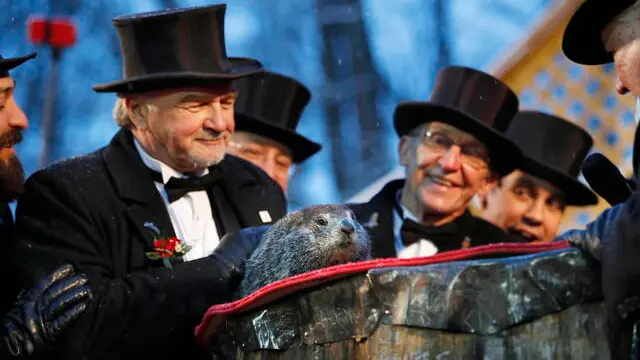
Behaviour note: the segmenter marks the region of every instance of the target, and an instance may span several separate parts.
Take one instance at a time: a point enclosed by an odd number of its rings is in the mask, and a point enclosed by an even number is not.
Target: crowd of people
[[[94,87],[94,91],[118,94],[112,117],[120,128],[107,145],[87,155],[61,160],[35,172],[26,180],[14,149],[29,123],[13,96],[16,84],[8,71],[20,66],[37,66],[36,54],[0,59],[0,231],[3,323],[0,359],[206,359],[192,332],[209,306],[229,301],[243,277],[243,264],[259,243],[261,234],[287,212],[286,192],[291,168],[322,150],[322,146],[295,131],[312,94],[297,79],[269,71],[257,59],[227,57],[224,34],[225,4],[120,16],[113,20],[121,46],[124,78]],[[632,347],[633,324],[640,316],[640,269],[635,260],[640,251],[639,193],[634,192],[627,200],[606,210],[584,229],[557,234],[566,207],[596,205],[597,194],[578,180],[580,166],[593,146],[591,134],[571,121],[552,114],[520,110],[518,96],[498,78],[477,69],[451,65],[439,71],[430,98],[398,103],[393,114],[400,164],[405,168],[405,179],[391,181],[366,203],[347,204],[370,234],[373,258],[415,257],[494,243],[568,241],[601,261],[602,288],[609,316],[608,332],[613,359],[628,358]],[[640,96],[640,2],[588,0],[574,14],[563,35],[563,53],[574,62],[588,66],[616,62],[618,94]],[[640,157],[640,137],[636,132],[634,154],[635,178]],[[481,212],[477,217],[468,210],[473,197],[480,198]],[[15,220],[8,203],[18,200]]]

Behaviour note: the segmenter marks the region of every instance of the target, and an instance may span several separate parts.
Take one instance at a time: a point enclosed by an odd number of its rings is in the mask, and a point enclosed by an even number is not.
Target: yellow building
[[[527,38],[494,66],[488,71],[504,81],[519,95],[521,109],[533,109],[559,115],[585,128],[593,137],[594,145],[592,150],[603,154],[620,167],[621,171],[628,177],[632,172],[632,153],[635,124],[634,119],[635,102],[633,96],[619,96],[615,91],[615,70],[613,64],[601,66],[586,66],[573,63],[564,56],[561,46],[563,32],[571,16],[582,1],[568,0],[561,2],[544,17]],[[581,228],[609,205],[601,198],[598,205],[585,208],[568,208],[560,231],[572,228]]]
[[[615,73],[613,64],[601,66],[585,66],[573,63],[564,56],[561,46],[563,32],[571,16],[582,1],[576,0],[565,0],[558,3],[532,30],[530,35],[508,53],[499,57],[499,62],[485,70],[506,82],[519,96],[521,110],[533,109],[559,115],[585,128],[592,136],[594,140],[593,151],[602,153],[619,166],[622,173],[628,176],[632,173],[632,150],[635,125],[634,118],[635,102],[632,96],[619,96],[615,91]],[[608,205],[602,198],[597,206],[567,209],[560,231],[575,228],[583,228],[585,224],[595,218]],[[352,198],[348,202],[357,202],[366,201],[382,187],[390,179],[403,177],[402,168],[397,168]],[[472,205],[472,212],[478,211]]]

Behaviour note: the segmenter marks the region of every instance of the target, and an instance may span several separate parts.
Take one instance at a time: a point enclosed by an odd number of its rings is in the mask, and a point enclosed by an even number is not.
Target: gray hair
[[[125,99],[121,97],[118,97],[112,111],[113,117],[117,125],[123,128],[130,128],[134,125],[132,120],[129,115],[127,107],[125,105]],[[146,103],[141,103],[139,109],[141,117],[142,115],[146,120],[146,116],[153,106],[153,105]]]
[[[638,16],[640,16],[640,1],[636,1],[636,2],[621,12],[612,20],[606,25],[601,34],[601,39],[605,47],[606,51],[613,53],[626,44],[630,43],[640,38],[640,26],[637,22]]]
[[[124,103],[124,98],[118,97],[113,108],[112,114],[115,121],[117,125],[123,128],[131,128],[132,122],[128,114],[126,107]]]

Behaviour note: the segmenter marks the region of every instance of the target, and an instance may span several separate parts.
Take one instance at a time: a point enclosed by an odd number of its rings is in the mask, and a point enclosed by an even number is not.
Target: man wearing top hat
[[[14,223],[9,203],[15,201],[22,192],[24,176],[23,168],[15,152],[14,146],[22,141],[22,133],[28,126],[27,118],[14,98],[16,82],[8,72],[33,58],[37,55],[33,53],[25,56],[9,58],[0,57],[0,245],[2,260],[0,260],[0,277],[2,277],[2,291],[0,295],[0,313],[3,317],[0,332],[0,359],[29,359],[45,355],[52,344],[83,312],[91,300],[91,293],[84,275],[76,274],[71,266],[65,265],[42,278],[35,287],[26,291],[16,300],[10,290],[13,286],[13,275],[7,267],[7,259],[11,259],[12,255],[8,250],[13,232]]]
[[[321,150],[321,145],[316,143],[297,133],[296,129],[304,109],[307,105],[311,97],[310,91],[300,82],[292,78],[271,72],[266,71],[261,73],[235,81],[238,95],[235,106],[235,117],[236,129],[229,145],[228,152],[253,163],[263,170],[278,183],[286,194],[290,172],[291,164],[299,164]]]
[[[90,154],[61,161],[33,174],[25,183],[25,193],[18,204],[15,267],[24,285],[30,285],[37,276],[64,261],[69,261],[88,275],[95,300],[67,335],[56,345],[52,359],[194,359],[203,354],[194,342],[194,329],[209,306],[226,301],[241,279],[243,263],[256,246],[257,238],[249,236],[222,236],[244,228],[269,224],[285,215],[286,203],[280,187],[255,165],[224,153],[235,127],[233,113],[236,92],[231,81],[263,71],[261,64],[253,59],[227,57],[224,40],[224,17],[226,6],[222,4],[122,16],[114,19],[123,55],[124,79],[94,87],[95,91],[116,93],[119,97],[113,115],[121,128],[108,145]]]
[[[560,117],[536,111],[521,111],[515,116],[505,134],[510,139],[519,146],[523,154],[523,159],[516,170],[499,180],[497,186],[485,194],[481,199],[482,212],[481,217],[508,232],[521,237],[530,242],[551,242],[555,238],[565,210],[565,206],[585,206],[597,204],[598,200],[595,194],[577,179],[581,164],[591,148],[593,141],[590,135],[582,128]]]
[[[396,108],[394,114],[394,128],[400,137],[399,150],[400,163],[405,167],[406,179],[390,182],[367,203],[351,205],[358,218],[370,232],[372,239],[372,254],[373,258],[429,256],[439,252],[492,243],[509,242],[515,239],[495,226],[470,214],[468,205],[474,195],[488,192],[500,176],[511,172],[520,158],[520,152],[516,145],[502,134],[518,110],[518,99],[511,89],[497,79],[480,71],[463,67],[447,67],[438,73],[431,99],[427,102],[402,102]]]
[[[602,288],[609,316],[608,330],[612,359],[629,359],[632,347],[633,332],[640,331],[640,268],[637,261],[640,256],[640,215],[638,211],[640,199],[640,193],[636,190],[632,196],[623,203],[607,209],[595,220],[587,225],[585,231],[573,230],[561,237],[587,250],[602,262]],[[614,62],[616,69],[616,88],[618,93],[622,95],[629,93],[640,98],[640,2],[633,0],[587,0],[575,12],[565,30],[562,45],[565,55],[574,62],[586,65],[598,65]],[[638,166],[640,162],[640,127],[635,131],[633,158],[634,177],[638,180]],[[640,99],[636,107],[636,119],[640,108]],[[636,350],[640,349],[640,344],[635,343]],[[633,354],[637,359],[640,354]]]
[[[13,97],[17,84],[9,71],[36,57],[35,53],[24,56],[9,58],[0,58],[0,195],[0,242],[1,254],[6,254],[14,229],[14,220],[9,204],[17,200],[23,191],[24,181],[24,170],[14,148],[18,144],[22,141],[24,131],[28,126],[28,119]],[[15,299],[15,295],[4,292],[0,297],[0,314],[8,311]],[[6,261],[0,261],[0,276],[10,281]]]

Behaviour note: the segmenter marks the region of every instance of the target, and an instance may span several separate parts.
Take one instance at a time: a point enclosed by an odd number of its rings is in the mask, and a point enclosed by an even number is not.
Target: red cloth
[[[243,298],[233,302],[215,305],[208,309],[201,322],[195,329],[195,336],[201,346],[206,347],[213,339],[214,333],[228,315],[240,313],[266,305],[294,292],[341,278],[365,272],[371,269],[418,266],[440,263],[489,257],[514,256],[557,250],[569,247],[568,241],[561,241],[543,244],[511,243],[493,244],[452,251],[444,252],[432,256],[404,259],[396,258],[378,259],[329,267],[294,276],[274,282]]]

